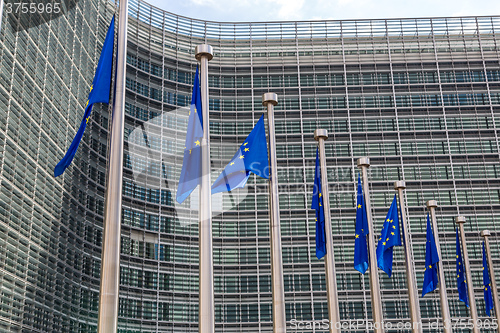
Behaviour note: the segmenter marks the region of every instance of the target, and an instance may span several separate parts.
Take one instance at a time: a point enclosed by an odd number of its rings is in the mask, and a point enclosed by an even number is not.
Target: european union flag
[[[88,124],[93,104],[98,103],[104,103],[109,104],[109,98],[111,86],[111,81],[114,41],[114,15],[108,29],[106,37],[103,45],[93,81],[85,108],[84,116],[77,132],[68,150],[63,158],[56,166],[54,170],[54,176],[57,177],[62,174],[71,163],[75,155],[87,124]]]
[[[230,191],[237,188],[243,188],[246,184],[251,172],[263,178],[268,179],[269,167],[267,144],[264,122],[264,117],[263,113],[259,120],[239,149],[216,180],[212,186],[212,194],[226,191]]]
[[[316,213],[316,255],[318,259],[323,258],[326,254],[326,245],[325,222],[325,217],[322,197],[322,193],[321,172],[319,160],[319,152],[317,148],[316,159],[315,174],[313,192],[311,209],[315,209]]]
[[[401,240],[399,220],[396,195],[395,194],[391,205],[382,229],[376,251],[377,257],[377,263],[378,267],[388,274],[389,278],[392,274],[393,254],[393,246],[402,246]]]
[[[362,186],[360,176],[358,173],[357,203],[356,212],[355,241],[354,256],[354,268],[360,272],[360,273],[364,274],[368,268],[368,258],[367,241],[366,237],[369,233],[368,226],[366,209]]]
[[[200,183],[202,175],[201,172],[201,156],[202,152],[201,148],[201,144],[203,136],[202,119],[201,90],[198,74],[198,68],[197,66],[194,80],[191,103],[188,121],[182,168],[176,195],[176,199],[178,203],[182,203]]]
[[[459,237],[458,232],[458,228],[456,231],[456,263],[457,279],[457,283],[459,298],[459,300],[465,303],[468,308],[469,304],[467,290],[467,285],[463,263],[462,259],[462,255]]]
[[[437,288],[439,280],[438,277],[438,263],[440,259],[438,254],[434,236],[432,230],[428,213],[427,216],[427,226],[426,249],[426,253],[424,273],[424,279],[422,293],[422,297],[427,293],[433,291]]]
[[[493,300],[492,297],[491,284],[489,272],[487,259],[486,256],[485,245],[483,241],[483,285],[484,291],[485,307],[486,313],[489,317],[490,315],[490,310],[494,308]]]

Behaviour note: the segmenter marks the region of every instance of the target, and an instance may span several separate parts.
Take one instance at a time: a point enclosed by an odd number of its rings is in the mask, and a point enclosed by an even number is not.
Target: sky
[[[500,0],[495,0],[144,0],[155,6],[175,14],[203,20],[223,22],[293,21],[307,20],[329,20],[399,18],[439,17],[462,16],[481,16],[500,15]]]

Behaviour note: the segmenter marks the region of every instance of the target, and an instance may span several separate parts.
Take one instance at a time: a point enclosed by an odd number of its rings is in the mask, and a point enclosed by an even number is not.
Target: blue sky
[[[336,19],[359,19],[435,17],[450,16],[500,15],[500,0],[421,0],[414,1],[396,0],[145,0],[153,5],[173,13],[198,19],[227,22],[239,22],[307,20]]]

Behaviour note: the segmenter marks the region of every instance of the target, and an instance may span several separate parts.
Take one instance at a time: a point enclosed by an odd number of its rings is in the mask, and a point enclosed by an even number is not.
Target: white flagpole
[[[269,180],[270,202],[270,223],[271,265],[272,294],[273,330],[274,333],[286,333],[286,324],[284,290],[281,239],[278,188],[276,149],[276,143],[274,121],[274,106],[277,105],[277,94],[273,93],[266,93],[262,95],[262,105],[267,106],[268,116],[269,149],[270,171]]]
[[[382,306],[379,281],[376,253],[374,227],[373,229],[368,181],[367,169],[370,165],[370,160],[366,156],[357,160],[357,166],[362,169],[363,188],[369,233],[368,238],[368,248],[370,263],[369,261],[370,273],[370,283],[372,307],[372,314],[374,323],[374,333],[384,333],[383,320]]]
[[[497,288],[494,269],[490,248],[489,241],[488,237],[492,235],[489,230],[483,230],[480,234],[484,239],[486,255],[487,256],[488,266],[490,278],[492,294],[493,298],[495,314],[497,321],[500,320],[500,301]],[[500,333],[500,326],[497,322],[497,332]]]
[[[430,211],[432,227],[437,251],[440,259],[438,263],[439,288],[440,298],[440,303],[443,321],[443,333],[452,333],[451,328],[451,322],[445,281],[443,264],[439,240],[437,223],[436,218],[435,209],[437,206],[437,200],[429,200],[426,204]]]
[[[420,310],[414,271],[413,264],[413,258],[411,249],[411,245],[409,241],[409,231],[408,224],[406,220],[406,212],[403,191],[406,187],[405,181],[396,181],[394,184],[394,189],[398,192],[400,207],[403,230],[404,248],[405,257],[406,277],[408,290],[410,314],[412,322],[412,327],[411,329],[413,333],[422,333],[422,328]]]
[[[115,89],[109,147],[109,163],[106,193],[106,204],[103,239],[101,270],[101,278],[99,300],[98,333],[116,333],[118,322],[119,290],[121,222],[122,198],[123,158],[124,134],[124,123],[125,87],[128,5],[128,0],[120,0],[119,7],[119,16],[116,70]]]
[[[461,241],[461,247],[463,255],[464,267],[466,275],[466,280],[469,302],[470,315],[473,322],[472,333],[479,333],[478,319],[478,315],[476,307],[474,291],[474,287],[472,281],[472,277],[471,273],[466,241],[464,229],[464,224],[466,220],[464,216],[456,216],[455,221],[459,226],[459,230]]]
[[[202,153],[202,159],[201,163],[202,171],[202,177],[200,185],[199,208],[199,333],[215,333],[214,305],[213,263],[213,261],[211,191],[210,154],[209,115],[208,72],[208,63],[213,57],[213,50],[211,46],[206,44],[202,44],[195,47],[195,57],[200,63],[201,105],[202,103],[203,129],[203,137],[201,145]]]
[[[2,24],[3,12],[4,4],[4,0],[0,0],[0,30],[1,32]]]
[[[327,175],[326,158],[324,141],[328,139],[328,132],[324,129],[317,129],[314,133],[315,140],[318,141],[320,164],[322,189],[321,189],[325,220],[326,248],[326,254],[324,260],[325,265],[326,279],[329,320],[329,333],[336,333],[341,331],[337,328],[340,326],[340,318],[338,296],[335,266],[334,252],[331,219],[331,215],[329,203],[329,195]]]

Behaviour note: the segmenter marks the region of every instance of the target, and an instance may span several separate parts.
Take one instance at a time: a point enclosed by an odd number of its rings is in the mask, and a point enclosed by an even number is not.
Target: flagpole
[[[370,273],[370,285],[372,304],[372,313],[374,324],[374,333],[384,333],[383,320],[382,306],[379,282],[378,270],[377,266],[376,257],[375,237],[371,213],[371,208],[369,191],[367,170],[370,165],[370,161],[368,157],[364,157],[357,160],[357,167],[362,169],[363,191],[365,198],[365,203],[368,225],[369,229],[368,242]]]
[[[1,33],[2,24],[3,12],[4,4],[4,0],[0,0],[0,31]]]
[[[478,322],[478,317],[475,300],[473,284],[468,255],[465,235],[464,228],[464,224],[466,220],[464,216],[457,216],[455,219],[456,224],[458,224],[460,234],[462,249],[464,263],[466,276],[466,280],[469,302],[470,316],[473,321],[473,325],[472,332],[479,333]]]
[[[262,95],[262,104],[267,107],[269,136],[269,147],[270,171],[269,180],[270,202],[270,223],[271,267],[272,291],[273,333],[286,333],[286,324],[284,290],[281,240],[279,207],[278,190],[277,168],[276,149],[276,144],[274,120],[274,106],[278,104],[277,98],[277,94],[273,93],[266,93]]]
[[[337,324],[340,325],[340,320],[337,285],[335,267],[332,226],[331,225],[331,215],[329,203],[329,193],[327,175],[326,158],[324,141],[328,139],[328,134],[326,129],[317,129],[314,133],[314,138],[318,142],[321,173],[321,182],[322,186],[321,193],[322,193],[325,222],[326,246],[326,253],[324,261],[325,265],[328,306],[329,319],[330,323],[329,328],[329,333],[335,333],[339,332]]]
[[[433,231],[437,252],[440,259],[438,263],[439,285],[440,300],[441,306],[441,310],[443,321],[443,333],[452,333],[451,326],[451,322],[446,287],[444,272],[442,261],[437,223],[436,218],[435,208],[437,207],[437,200],[429,200],[426,204],[430,212]]]
[[[213,57],[213,50],[211,46],[206,44],[202,44],[195,47],[195,57],[200,63],[200,74],[201,96],[203,123],[203,137],[201,145],[202,155],[201,165],[202,169],[202,176],[200,185],[199,208],[199,333],[215,333],[214,305],[213,263],[212,215],[211,200],[210,154],[209,115],[208,76],[208,63]]]
[[[106,205],[103,236],[100,291],[99,296],[98,333],[117,333],[119,302],[120,248],[121,226],[122,196],[123,162],[124,132],[124,121],[126,58],[128,14],[128,0],[119,0],[119,23],[118,28],[116,66],[115,89],[109,145],[109,161],[106,194]]]
[[[421,318],[415,278],[411,245],[409,241],[409,231],[408,224],[406,220],[406,210],[403,191],[406,187],[405,181],[394,181],[394,188],[398,193],[403,231],[402,229],[404,242],[405,263],[407,279],[407,283],[409,300],[410,314],[412,322],[412,332],[417,333],[421,333],[422,331]]]
[[[500,320],[500,301],[497,288],[494,269],[490,248],[489,241],[488,237],[492,235],[489,230],[483,230],[480,234],[484,239],[486,254],[487,258],[490,277],[491,289],[492,290],[495,314],[497,321]],[[500,333],[500,326],[497,322],[497,332]]]

